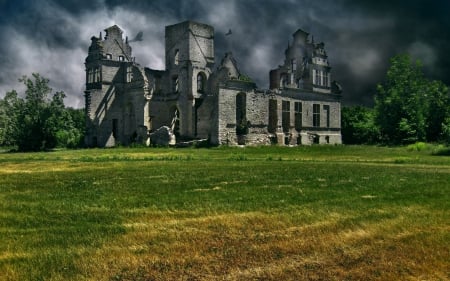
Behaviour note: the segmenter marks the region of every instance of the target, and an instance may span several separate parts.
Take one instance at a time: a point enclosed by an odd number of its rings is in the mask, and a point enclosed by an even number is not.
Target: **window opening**
[[[294,107],[295,105],[295,129],[298,131],[300,131],[302,126],[302,103],[300,102],[295,102]]]
[[[132,68],[131,66],[128,66],[127,69],[126,82],[130,83],[131,82],[133,77]]]
[[[244,135],[248,133],[248,127],[246,115],[246,94],[244,93],[238,93],[236,97],[236,134],[239,135]]]
[[[197,75],[197,92],[203,93],[204,91],[205,83],[205,79],[206,81],[204,73],[202,73],[202,72]]]
[[[288,101],[282,101],[282,124],[283,132],[289,132],[290,128],[290,102]]]
[[[316,127],[320,127],[320,105],[318,104],[313,104],[313,126]]]
[[[177,65],[179,64],[179,51],[180,50],[176,49],[174,55],[174,64]]]
[[[324,105],[323,108],[324,112],[325,110],[326,118],[326,127],[329,128],[330,126],[330,106],[328,105]]]

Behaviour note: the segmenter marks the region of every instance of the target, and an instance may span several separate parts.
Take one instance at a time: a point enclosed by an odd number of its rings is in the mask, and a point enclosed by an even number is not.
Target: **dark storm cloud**
[[[409,52],[413,57],[422,61],[427,74],[433,78],[443,80],[449,85],[450,59],[446,52],[450,42],[448,30],[450,6],[449,1],[368,1],[346,0],[336,1],[290,0],[279,1],[271,0],[212,1],[188,0],[165,1],[73,0],[58,1],[54,0],[32,1],[0,0],[0,67],[2,71],[0,78],[0,97],[13,88],[18,89],[17,78],[24,74],[29,75],[33,72],[38,72],[50,79],[53,88],[65,91],[68,96],[67,103],[78,107],[83,106],[84,75],[84,62],[91,36],[114,24],[121,26],[130,40],[142,30],[144,40],[131,43],[136,60],[142,65],[160,69],[164,69],[164,26],[189,19],[213,25],[215,29],[216,62],[220,62],[221,58],[226,51],[232,51],[242,71],[250,76],[263,88],[268,87],[268,71],[283,63],[285,50],[292,34],[300,27],[313,35],[316,42],[325,41],[334,76],[344,87],[344,104],[371,104],[376,83],[382,81],[390,57],[401,52]],[[229,29],[233,30],[231,36],[224,36]]]

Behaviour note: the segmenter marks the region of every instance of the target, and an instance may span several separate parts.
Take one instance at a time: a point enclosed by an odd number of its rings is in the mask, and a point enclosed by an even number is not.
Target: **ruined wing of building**
[[[241,74],[231,53],[227,53],[215,68],[214,41],[214,28],[208,25],[191,21],[186,21],[165,27],[165,48],[166,70],[155,70],[140,66],[132,56],[132,51],[127,39],[123,40],[123,31],[116,25],[105,29],[105,36],[93,37],[85,63],[86,69],[86,89],[85,93],[86,111],[86,146],[106,147],[136,142],[150,144],[151,135],[163,128],[175,137],[166,139],[168,143],[189,139],[208,139],[213,145],[263,145],[337,144],[341,144],[340,109],[341,87],[331,78],[331,70],[323,44],[310,41],[308,33],[300,29],[293,34],[293,39],[286,50],[284,63],[277,68],[270,71],[270,90],[259,89],[249,78]]]

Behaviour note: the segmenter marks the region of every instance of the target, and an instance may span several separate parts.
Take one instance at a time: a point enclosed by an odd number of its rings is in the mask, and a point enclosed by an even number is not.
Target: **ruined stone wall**
[[[263,92],[258,92],[253,89],[237,88],[220,88],[218,95],[218,131],[217,144],[228,145],[236,145],[240,144],[253,145],[263,145],[271,143],[269,137],[267,130],[268,120],[268,96]],[[245,137],[236,135],[236,127],[240,124],[237,124],[236,115],[237,106],[236,101],[236,97],[240,94],[245,94],[245,105],[246,103],[245,113],[248,126],[248,132]]]
[[[209,95],[204,97],[202,101],[196,101],[196,106],[198,106],[197,110],[196,119],[196,138],[211,138],[215,132],[214,127],[217,126],[217,96]]]

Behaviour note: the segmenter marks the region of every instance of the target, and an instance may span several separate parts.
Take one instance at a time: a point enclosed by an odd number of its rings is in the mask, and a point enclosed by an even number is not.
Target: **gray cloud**
[[[189,19],[210,24],[215,28],[216,63],[226,51],[232,51],[242,71],[252,77],[260,87],[268,87],[268,71],[283,62],[284,52],[292,33],[301,28],[311,33],[317,43],[324,40],[333,70],[334,78],[340,82],[344,89],[344,104],[371,104],[376,83],[381,82],[388,66],[389,57],[400,52],[409,52],[414,58],[422,61],[427,74],[433,78],[440,79],[449,84],[450,59],[446,49],[450,42],[448,33],[450,5],[448,1],[426,1],[414,0],[406,2],[381,0],[371,1],[342,0],[338,1],[288,0],[243,0],[217,1],[183,0],[169,1],[158,0],[152,1],[67,0],[63,1],[51,0],[36,1],[14,0],[2,0],[0,4],[0,65],[2,72],[0,79],[0,98],[10,89],[20,89],[17,78],[37,72],[50,79],[52,88],[65,91],[68,96],[65,103],[77,107],[83,107],[84,73],[84,62],[91,36],[114,24],[121,26],[125,31],[125,35],[132,39],[141,30],[145,40],[132,42],[133,54],[141,65],[159,69],[164,69],[164,26]],[[230,37],[224,35],[230,28],[233,33]]]

